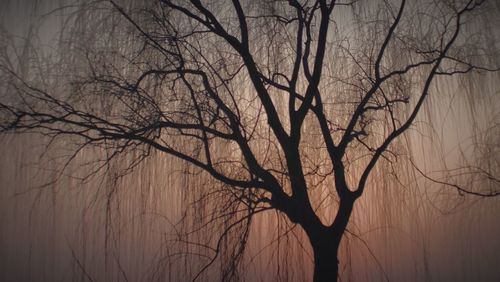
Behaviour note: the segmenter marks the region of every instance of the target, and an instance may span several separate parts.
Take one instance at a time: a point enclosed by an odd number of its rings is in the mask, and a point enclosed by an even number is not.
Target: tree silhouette
[[[2,85],[9,98],[0,103],[1,132],[37,132],[54,139],[72,137],[80,143],[70,161],[81,148],[96,146],[107,149],[106,163],[124,152],[133,152],[136,157],[129,169],[156,151],[185,161],[193,171],[211,175],[232,198],[237,207],[245,206],[245,216],[237,216],[236,208],[227,213],[236,217],[224,229],[222,238],[237,226],[243,226],[222,279],[227,280],[234,278],[236,266],[244,251],[250,219],[257,212],[275,209],[304,230],[308,237],[314,254],[314,281],[335,281],[338,276],[338,251],[356,201],[363,195],[372,171],[380,162],[395,163],[399,153],[407,144],[403,142],[393,146],[410,129],[430,96],[440,94],[432,85],[439,79],[498,70],[488,60],[488,54],[477,51],[476,37],[467,35],[465,24],[477,18],[489,4],[485,1],[432,1],[407,4],[405,0],[393,2],[290,1],[181,1],[162,0],[129,8],[113,1],[104,4],[112,15],[119,15],[127,24],[104,26],[116,37],[114,43],[96,42],[92,45],[67,45],[74,56],[62,60],[51,66],[73,65],[87,68],[69,67],[63,77],[28,79],[4,58],[2,65]],[[488,189],[463,186],[449,180],[435,179],[416,168],[425,177],[437,183],[453,187],[462,193],[488,197],[500,195],[495,169],[467,166],[466,172],[489,182]],[[317,212],[322,204],[311,200],[312,193],[322,193],[321,199],[335,205],[335,212],[326,214]],[[351,12],[352,21],[338,19]]]

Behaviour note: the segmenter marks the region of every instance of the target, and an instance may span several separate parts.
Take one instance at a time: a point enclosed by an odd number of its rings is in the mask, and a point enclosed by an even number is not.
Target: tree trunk
[[[313,282],[333,282],[337,281],[338,275],[338,264],[337,253],[339,247],[340,239],[330,237],[326,237],[319,240],[314,240],[317,242],[311,242],[313,248],[314,256],[314,271]]]
[[[331,228],[326,227],[321,224],[308,224],[303,226],[310,240],[314,254],[314,273],[313,282],[332,282],[337,281],[338,277],[338,256],[337,258],[340,243],[348,223],[353,207],[354,201],[355,199],[350,197],[348,198],[345,197],[340,203],[339,209],[337,215]]]

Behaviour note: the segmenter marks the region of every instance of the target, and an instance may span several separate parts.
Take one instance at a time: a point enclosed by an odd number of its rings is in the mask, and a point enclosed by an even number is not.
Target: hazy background
[[[155,154],[130,173],[116,180],[132,160],[126,156],[113,161],[108,168],[83,182],[77,178],[92,169],[92,165],[81,168],[83,164],[90,163],[103,152],[98,149],[81,151],[62,174],[60,157],[72,149],[70,140],[57,142],[47,151],[44,145],[47,140],[37,135],[0,135],[0,281],[182,281],[196,273],[207,261],[206,248],[177,241],[178,235],[197,224],[177,224],[206,183],[204,179],[188,177],[184,163]],[[417,175],[384,175],[382,168],[376,171],[364,198],[358,203],[342,247],[341,272],[345,281],[500,281],[500,198],[487,199],[461,195],[451,188],[437,187]],[[484,144],[484,153],[495,166],[500,162],[500,78],[498,74],[485,74],[459,84],[443,83],[435,85],[442,93],[449,93],[433,100],[420,116],[416,128],[422,130],[423,134],[411,133],[405,137],[411,139],[413,160],[428,172],[440,169],[445,165],[454,167],[471,157],[473,144]],[[241,273],[243,281],[308,281],[312,271],[312,257],[307,240],[298,227],[291,229],[277,212],[258,214],[254,219]],[[4,1],[0,5],[1,29],[19,37],[12,40],[20,46],[33,45],[49,53],[65,52],[63,48],[58,49],[60,28],[71,8],[46,15],[56,7],[68,4],[64,1]],[[217,280],[219,267],[215,266],[201,277],[201,281]],[[469,89],[480,91],[482,95],[475,98],[457,93]],[[201,237],[217,237],[214,233],[193,234],[192,241],[203,241]],[[429,133],[424,125],[431,122],[435,131]],[[23,48],[11,48],[23,59]],[[498,16],[487,21],[494,27]],[[492,36],[498,36],[496,28]]]

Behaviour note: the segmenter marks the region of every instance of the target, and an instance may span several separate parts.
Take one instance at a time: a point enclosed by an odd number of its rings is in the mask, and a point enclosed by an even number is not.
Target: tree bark
[[[334,238],[325,238],[316,242],[311,242],[313,247],[314,257],[314,269],[313,282],[333,282],[337,281],[338,275],[338,261],[337,256],[340,239]]]
[[[314,254],[314,271],[313,282],[333,282],[338,280],[338,252],[341,240],[346,228],[352,211],[355,198],[346,196],[340,202],[339,209],[335,220],[332,226],[329,228],[321,224],[308,224],[302,225],[308,235]]]

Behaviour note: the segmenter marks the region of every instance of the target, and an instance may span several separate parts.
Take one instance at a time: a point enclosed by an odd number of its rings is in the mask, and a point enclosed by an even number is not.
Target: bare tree
[[[195,171],[210,175],[237,204],[221,203],[236,208],[227,214],[234,217],[224,228],[223,236],[236,226],[244,226],[234,245],[232,259],[223,276],[225,281],[232,279],[238,259],[244,251],[250,219],[257,212],[272,209],[278,210],[307,233],[314,255],[314,281],[335,281],[338,276],[338,251],[356,201],[363,195],[372,171],[381,162],[396,163],[398,155],[409,144],[397,141],[409,131],[430,96],[440,94],[433,86],[436,80],[498,70],[488,60],[488,53],[477,47],[476,37],[467,35],[466,24],[475,20],[490,2],[484,1],[419,1],[409,4],[404,1],[228,1],[160,1],[131,8],[114,1],[98,3],[126,23],[106,26],[115,38],[113,45],[97,37],[93,45],[67,45],[72,56],[61,61],[69,65],[87,65],[85,69],[66,67],[65,77],[27,79],[5,59],[2,64],[2,88],[9,97],[0,103],[0,128],[2,132],[36,132],[55,138],[75,137],[80,148],[96,146],[108,149],[107,161],[124,152],[133,152],[137,158],[131,168],[155,151],[183,160]],[[453,187],[462,193],[486,197],[499,195],[498,167],[466,167],[467,172],[489,182],[486,189],[463,186],[449,179],[433,179],[422,170],[416,169],[432,181]],[[335,212],[318,213],[324,201],[336,206]],[[312,201],[312,194],[319,195],[320,201]],[[245,207],[243,216],[237,215],[240,207]],[[351,15],[342,21],[343,14]]]

